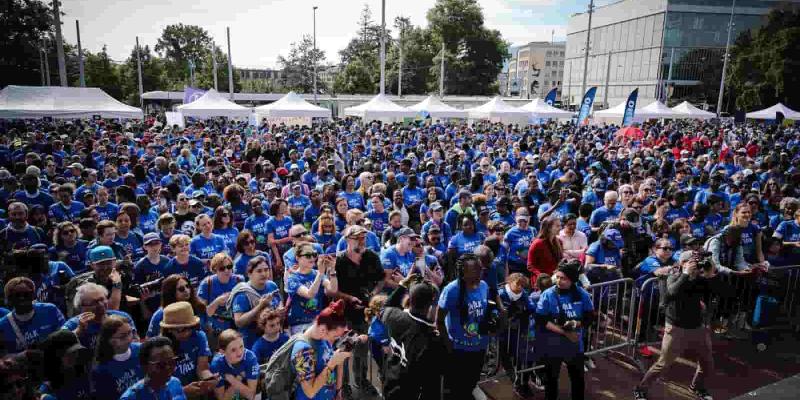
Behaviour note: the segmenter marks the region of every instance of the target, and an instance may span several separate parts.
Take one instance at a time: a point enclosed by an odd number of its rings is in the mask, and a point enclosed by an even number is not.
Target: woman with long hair
[[[291,334],[295,334],[303,331],[310,326],[316,316],[320,312],[325,301],[325,296],[332,296],[338,291],[338,282],[335,269],[335,255],[319,255],[311,243],[305,242],[295,246],[295,252],[297,263],[297,268],[288,274],[286,289],[287,295],[287,301],[289,305],[287,320]]]
[[[449,353],[448,368],[445,374],[444,388],[449,389],[450,399],[473,399],[472,392],[479,379],[489,339],[489,333],[484,327],[488,312],[489,286],[481,280],[482,266],[477,256],[470,252],[461,255],[456,262],[457,278],[445,286],[439,298],[436,323]]]
[[[163,310],[163,318],[158,325],[162,336],[170,339],[177,361],[176,366],[175,377],[179,379],[185,393],[190,397],[206,396],[211,394],[221,377],[216,377],[209,371],[210,359],[212,355],[205,332],[201,329],[201,319],[195,315],[192,304],[185,301],[177,301],[166,306]]]
[[[139,360],[140,343],[133,340],[133,329],[124,318],[112,315],[105,319],[102,323],[97,344],[95,359],[96,364],[92,371],[92,380],[95,398],[102,399],[117,399],[131,386],[144,376]]]
[[[736,205],[733,211],[730,225],[738,226],[742,228],[742,248],[745,260],[751,264],[756,264],[763,263],[765,259],[762,247],[762,231],[752,220],[753,216],[750,205],[745,202]]]
[[[230,209],[224,206],[217,206],[214,212],[213,221],[213,233],[222,237],[229,252],[232,256],[236,254],[236,240],[240,231],[234,225],[234,221],[233,214]]]
[[[541,230],[536,238],[532,242],[529,249],[527,259],[527,267],[531,279],[531,283],[534,284],[538,275],[542,273],[553,274],[564,256],[564,251],[561,241],[558,236],[561,229],[561,222],[559,218],[552,216],[543,220],[541,224]]]
[[[329,212],[323,212],[317,220],[317,229],[312,232],[312,235],[317,243],[321,245],[326,254],[335,253],[337,244],[341,238],[341,233],[337,232],[333,214]]]
[[[293,239],[289,235],[289,230],[293,224],[292,218],[289,214],[288,204],[286,200],[278,198],[274,200],[270,205],[270,214],[272,215],[267,222],[267,241],[272,251],[273,259],[273,264],[277,271],[282,271],[284,266],[281,255],[287,251],[290,247]]]
[[[351,175],[345,175],[342,179],[342,191],[337,194],[337,198],[340,197],[345,199],[347,203],[348,209],[356,209],[365,210],[365,200],[361,193],[355,192],[355,178]]]
[[[290,365],[295,371],[297,378],[295,389],[295,399],[300,400],[310,399],[321,400],[333,400],[341,390],[343,383],[343,363],[350,357],[352,353],[339,349],[334,349],[333,344],[347,332],[347,320],[345,316],[345,303],[342,299],[332,303],[318,314],[313,323],[302,335],[303,340],[297,340],[292,348]]]
[[[258,250],[255,235],[250,231],[246,229],[240,232],[236,240],[236,256],[234,259],[234,274],[242,276],[246,276],[247,270],[247,266],[250,260],[258,256],[264,257],[266,259],[271,261],[270,255],[264,251]]]
[[[199,286],[198,293],[198,297],[206,306],[206,313],[213,334],[218,334],[226,329],[233,328],[233,317],[231,311],[227,305],[230,293],[237,284],[245,280],[242,276],[234,274],[234,264],[230,256],[224,253],[218,253],[210,261],[210,270],[213,274],[203,279]]]
[[[65,262],[77,275],[86,271],[86,257],[88,250],[88,242],[79,238],[79,234],[78,227],[72,222],[66,221],[58,224],[55,229],[53,236],[53,241],[54,245],[48,251],[51,260]]]
[[[263,310],[267,308],[277,309],[282,305],[279,288],[272,280],[272,270],[266,258],[262,256],[257,256],[249,261],[247,265],[247,279],[246,286],[232,294],[232,311],[235,325],[243,335],[246,348],[251,349],[259,334],[257,323],[258,317]]]
[[[250,205],[245,200],[245,191],[244,187],[237,184],[231,184],[226,186],[222,193],[226,208],[230,210],[233,223],[238,230],[242,230],[246,219],[252,212]]]
[[[202,260],[206,266],[215,253],[226,252],[228,248],[223,237],[213,233],[213,222],[210,216],[203,214],[199,214],[195,219],[196,235],[190,240],[190,250],[191,254]]]
[[[126,255],[130,255],[131,260],[137,260],[144,256],[143,241],[143,237],[136,230],[138,219],[132,218],[130,213],[132,208],[136,208],[138,216],[138,207],[131,203],[125,203],[120,206],[120,210],[115,217],[116,227],[117,228],[114,242],[122,246]]]
[[[205,322],[206,306],[198,297],[193,286],[190,285],[188,279],[178,274],[173,274],[166,277],[162,283],[161,288],[161,305],[159,309],[154,312],[151,318],[146,337],[154,337],[159,334],[160,324],[164,317],[164,309],[171,304],[181,301],[188,302],[193,308],[195,314]]]
[[[138,226],[142,234],[154,232],[156,228],[156,223],[159,217],[159,213],[155,210],[153,208],[149,198],[145,195],[138,195],[136,198],[136,204],[139,209],[139,217]]]

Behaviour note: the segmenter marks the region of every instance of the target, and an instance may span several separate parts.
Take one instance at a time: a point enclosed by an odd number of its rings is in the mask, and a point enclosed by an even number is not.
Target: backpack
[[[258,293],[249,283],[245,282],[237,283],[231,291],[225,305],[226,309],[233,310],[233,302],[235,297],[240,293],[244,292],[248,299],[252,308],[254,308],[258,303],[261,296]]]
[[[295,398],[294,393],[294,387],[296,380],[296,372],[293,367],[291,361],[291,356],[294,345],[297,341],[308,341],[303,332],[289,338],[289,340],[276,350],[266,364],[261,366],[261,387],[263,395],[272,400],[287,400]]]

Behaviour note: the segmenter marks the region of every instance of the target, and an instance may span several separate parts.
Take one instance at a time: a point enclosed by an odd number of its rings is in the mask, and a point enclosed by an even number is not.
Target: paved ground
[[[791,377],[800,373],[800,337],[790,333],[784,333],[777,336],[767,351],[759,352],[747,341],[715,340],[713,345],[716,365],[715,375],[708,380],[708,388],[716,400],[736,399],[800,399],[800,378],[787,381],[775,386],[765,387]],[[642,375],[635,367],[606,357],[596,358],[597,368],[589,372],[586,377],[587,389],[586,398],[591,400],[632,399],[632,389]],[[694,365],[686,360],[680,359],[676,366],[659,382],[654,384],[649,391],[650,400],[686,400],[693,399],[687,389],[694,372]],[[490,399],[499,400],[520,399],[514,395],[509,381],[505,378],[484,383],[481,387]],[[561,399],[570,399],[567,373],[563,369],[560,382],[561,392]],[[532,399],[543,399],[543,393],[536,393]],[[779,393],[787,397],[775,397],[773,393]],[[653,358],[646,366],[655,361]]]

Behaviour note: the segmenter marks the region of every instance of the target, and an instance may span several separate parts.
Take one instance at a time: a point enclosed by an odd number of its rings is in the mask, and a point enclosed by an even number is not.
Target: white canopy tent
[[[684,115],[684,116],[680,118],[694,119],[708,119],[715,118],[716,114],[698,108],[687,101],[685,101],[677,105],[671,109]]]
[[[776,113],[781,112],[786,119],[800,120],[800,112],[795,111],[787,107],[781,103],[777,103],[777,104],[771,107],[764,109],[752,112],[746,114],[746,118],[755,119],[767,120],[771,120],[776,118]]]
[[[674,110],[668,107],[663,103],[657,100],[652,103],[644,107],[636,109],[634,115],[643,119],[667,119],[684,118],[685,116],[681,113]]]
[[[207,91],[202,97],[188,104],[178,106],[177,110],[185,117],[205,118],[218,117],[241,118],[239,119],[247,118],[251,113],[251,109],[232,102],[225,98],[218,92],[212,88]]]
[[[0,118],[11,119],[41,118],[48,117],[64,119],[75,118],[90,118],[98,114],[101,118],[121,118],[140,119],[144,117],[141,109],[127,105],[118,101],[99,88],[85,87],[33,86],[21,86],[9,85],[0,91]]]
[[[483,105],[467,109],[468,114],[470,119],[482,119],[495,120],[503,122],[528,122],[530,116],[530,112],[522,110],[507,104],[499,97],[495,97]]]
[[[627,104],[623,102],[611,108],[603,110],[594,111],[592,119],[596,122],[612,122],[621,123],[624,116],[625,109]],[[639,115],[638,110],[636,110],[634,114],[634,122],[641,122],[644,120]]]
[[[331,110],[311,104],[292,91],[273,103],[257,107],[254,110],[257,115],[269,118],[284,118],[288,117],[317,118],[331,118]]]
[[[448,105],[444,103],[437,97],[433,96],[429,96],[424,100],[407,108],[418,113],[426,112],[433,118],[467,118],[467,112]]]
[[[532,118],[539,118],[543,119],[570,118],[575,114],[573,112],[561,110],[548,104],[542,99],[537,98],[531,102],[518,108],[530,113]]]
[[[391,119],[393,120],[405,118],[411,118],[415,116],[417,112],[393,103],[386,95],[379,94],[367,102],[356,106],[345,108],[344,111],[345,115],[359,117],[365,120],[382,119]]]

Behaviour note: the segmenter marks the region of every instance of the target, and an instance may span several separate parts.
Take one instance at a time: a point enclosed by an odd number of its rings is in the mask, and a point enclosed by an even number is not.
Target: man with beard
[[[0,319],[0,354],[10,354],[22,352],[41,342],[51,333],[59,330],[65,321],[64,316],[55,305],[48,303],[36,302],[35,285],[31,279],[24,277],[17,277],[7,281],[4,290],[7,305],[12,309],[11,313]]]
[[[56,223],[68,221],[76,221],[80,213],[84,208],[84,204],[78,201],[73,201],[73,194],[74,188],[72,184],[63,184],[58,187],[57,194],[59,202],[50,206],[48,214],[50,221]]]
[[[379,256],[374,252],[366,248],[366,241],[367,229],[359,225],[351,225],[344,233],[347,248],[337,256],[336,265],[336,274],[341,277],[337,297],[347,302],[346,315],[349,324],[352,330],[363,334],[367,334],[367,327],[364,315],[364,309],[367,305],[371,296],[381,291],[383,287],[384,275]],[[348,384],[344,386],[345,392],[361,391],[361,394],[378,394],[367,378],[367,369],[369,361],[366,344],[360,343],[353,348],[353,357],[350,363],[352,370],[346,369],[345,378],[350,377]]]
[[[27,221],[28,213],[28,207],[23,202],[12,202],[8,207],[8,219],[9,225],[0,230],[0,240],[2,240],[0,247],[4,255],[8,255],[13,250],[25,249],[36,244],[45,243],[45,233],[39,228],[31,226]]]
[[[66,302],[68,315],[75,315],[74,300],[79,287],[87,283],[95,283],[104,287],[108,293],[108,309],[113,310],[127,310],[127,301],[125,293],[128,286],[129,282],[123,282],[123,276],[117,269],[117,259],[112,248],[104,245],[99,245],[90,250],[89,255],[89,260],[91,264],[91,270],[72,278],[66,286]]]

